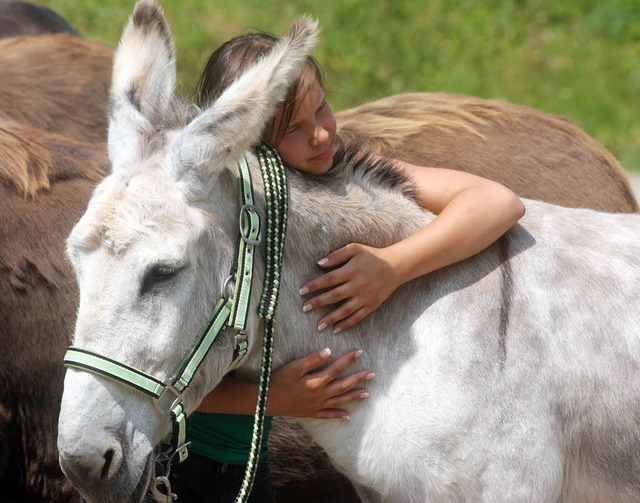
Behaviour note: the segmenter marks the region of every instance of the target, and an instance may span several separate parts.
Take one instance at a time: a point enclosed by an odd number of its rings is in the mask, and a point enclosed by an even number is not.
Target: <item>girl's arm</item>
[[[413,183],[419,202],[437,216],[429,225],[399,242],[385,248],[378,248],[352,243],[331,253],[317,263],[322,267],[333,270],[303,285],[299,294],[304,295],[328,289],[303,303],[303,311],[307,312],[320,307],[341,302],[340,306],[318,321],[318,330],[333,325],[334,332],[339,332],[357,323],[378,307],[403,283],[443,267],[473,256],[493,243],[524,215],[525,208],[521,200],[510,190],[498,183],[464,172],[445,169],[420,167],[396,161]]]
[[[352,401],[367,398],[368,392],[359,386],[375,376],[370,370],[365,370],[343,378],[337,379],[352,363],[362,355],[362,350],[353,350],[337,359],[322,370],[315,370],[329,360],[332,351],[326,348],[310,354],[303,358],[289,363],[274,372],[271,379],[267,410],[267,415],[329,419],[349,419],[347,412],[339,407]],[[229,377],[225,377],[219,385],[204,398],[197,410],[201,412],[210,412],[251,415],[255,413],[258,390],[257,384]]]

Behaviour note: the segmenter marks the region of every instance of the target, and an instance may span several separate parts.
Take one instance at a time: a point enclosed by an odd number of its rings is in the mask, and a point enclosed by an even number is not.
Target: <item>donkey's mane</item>
[[[465,132],[484,138],[479,128],[491,124],[499,124],[516,120],[514,114],[505,110],[513,105],[496,100],[481,100],[469,97],[464,100],[462,96],[439,93],[431,93],[428,101],[419,93],[407,93],[389,97],[382,100],[339,112],[340,135],[349,138],[354,136],[352,130],[357,121],[357,130],[370,132],[360,140],[366,142],[366,136],[378,137],[386,145],[396,145],[410,137],[426,125],[431,128],[452,133]]]
[[[359,142],[352,142],[348,144],[340,143],[335,153],[332,169],[326,174],[318,178],[335,178],[343,183],[347,180],[363,187],[376,186],[399,191],[408,198],[416,199],[413,186],[404,173],[399,169],[394,160],[377,156],[363,148],[363,144]]]
[[[0,182],[12,186],[22,197],[35,197],[38,192],[49,190],[53,184],[60,181],[81,178],[98,181],[107,174],[108,168],[103,145],[96,145],[79,142],[67,137],[7,120],[0,119]]]
[[[290,221],[298,223],[288,228],[289,240],[308,243],[311,239],[315,244],[296,250],[305,255],[302,264],[310,257],[315,261],[321,254],[331,252],[326,246],[337,248],[351,242],[357,242],[379,247],[389,245],[415,231],[421,216],[427,214],[416,200],[411,183],[393,160],[374,156],[354,146],[339,146],[334,156],[334,165],[328,173],[318,176],[294,170],[289,171],[289,183],[291,190]]]

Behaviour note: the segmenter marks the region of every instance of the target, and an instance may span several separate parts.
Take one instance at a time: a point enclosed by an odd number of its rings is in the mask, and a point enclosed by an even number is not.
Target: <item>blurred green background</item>
[[[178,76],[182,93],[190,94],[209,53],[228,38],[252,29],[261,29],[280,36],[299,14],[308,13],[319,19],[322,28],[321,43],[314,53],[325,70],[330,100],[334,109],[339,110],[395,93],[417,91],[439,91],[502,99],[569,117],[608,148],[627,169],[640,170],[640,0],[398,0],[302,0],[273,2],[262,0],[163,0],[162,4],[172,26],[178,49]],[[56,10],[83,34],[115,46],[133,5],[133,0],[41,0],[36,2]]]

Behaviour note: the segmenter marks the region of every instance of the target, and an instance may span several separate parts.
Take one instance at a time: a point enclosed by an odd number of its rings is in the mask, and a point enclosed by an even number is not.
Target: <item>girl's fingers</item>
[[[327,391],[334,396],[328,400],[335,399],[347,393],[354,392],[360,394],[365,391],[361,388],[353,389],[371,380],[376,375],[370,370],[364,370],[333,382],[327,387]],[[339,404],[345,403],[344,401]]]
[[[341,319],[337,322],[333,324],[333,333],[336,334],[351,327],[355,325],[364,319],[372,310],[362,307],[346,317]]]
[[[326,268],[331,268],[345,263],[358,253],[359,247],[360,245],[356,243],[351,243],[334,251],[318,261],[318,266]]]
[[[302,286],[299,290],[299,295],[307,295],[322,290],[334,288],[344,283],[347,279],[342,268],[329,272],[325,273]]]
[[[300,359],[294,361],[291,364],[295,366],[297,371],[296,373],[300,376],[307,374],[327,362],[331,356],[331,351],[328,347],[311,353]]]
[[[364,389],[354,389],[326,401],[327,408],[319,409],[312,417],[320,419],[348,419],[348,413],[343,409],[338,408],[354,401],[364,400],[369,397],[368,391]]]
[[[323,370],[321,371],[329,381],[333,381],[343,374],[349,366],[362,356],[363,352],[359,349],[355,349],[343,355],[330,364]]]
[[[348,271],[343,267],[359,252],[361,245],[352,243],[331,253],[326,257],[319,260],[318,265],[323,268],[337,268],[318,277],[302,286],[299,291],[300,295],[306,295],[317,291],[335,287],[346,282],[349,278]]]
[[[308,312],[320,307],[336,304],[353,296],[349,292],[350,288],[345,284],[343,284],[314,297],[306,302],[304,304],[302,308],[303,312]]]
[[[334,334],[338,328],[343,329],[353,324],[347,325],[346,321],[351,319],[352,316],[360,316],[359,312],[365,308],[359,306],[357,299],[352,298],[345,302],[326,316],[317,321],[317,329],[321,331],[330,326],[334,326]],[[362,314],[360,319],[364,318],[365,314]]]
[[[335,408],[345,405],[354,401],[358,401],[363,400],[369,397],[368,391],[361,389],[355,389],[333,398],[329,400],[327,400],[326,404],[328,407]]]

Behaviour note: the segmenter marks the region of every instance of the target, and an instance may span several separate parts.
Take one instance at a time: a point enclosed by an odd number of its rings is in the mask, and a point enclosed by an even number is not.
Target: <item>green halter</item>
[[[235,370],[248,351],[248,344],[245,330],[251,290],[255,246],[260,244],[262,239],[259,213],[254,203],[250,173],[245,157],[238,164],[238,181],[240,201],[240,214],[239,219],[240,237],[237,248],[235,271],[225,283],[224,291],[230,282],[234,283],[233,296],[220,299],[197,341],[169,379],[162,381],[140,370],[89,350],[71,346],[64,357],[64,365],[97,374],[122,383],[153,398],[157,406],[170,416],[172,423],[172,431],[169,450],[161,454],[158,460],[166,463],[165,476],[156,477],[156,486],[152,487],[155,496],[168,502],[174,499],[168,477],[169,470],[174,457],[180,462],[187,458],[189,445],[186,441],[186,419],[182,396],[220,333],[229,327],[236,332],[235,339],[234,358],[227,371]],[[273,323],[279,289],[279,272],[281,265],[286,229],[287,197],[285,172],[277,152],[264,144],[257,149],[265,186],[267,222],[267,248],[264,287],[258,312],[265,320],[265,329],[261,371],[250,455],[249,460],[237,502],[246,501],[250,493],[257,466],[257,460],[261,443],[271,367],[271,355],[274,331]],[[161,402],[166,394],[173,394],[173,401],[167,409],[163,410]],[[158,491],[158,486],[164,486],[166,492]]]

